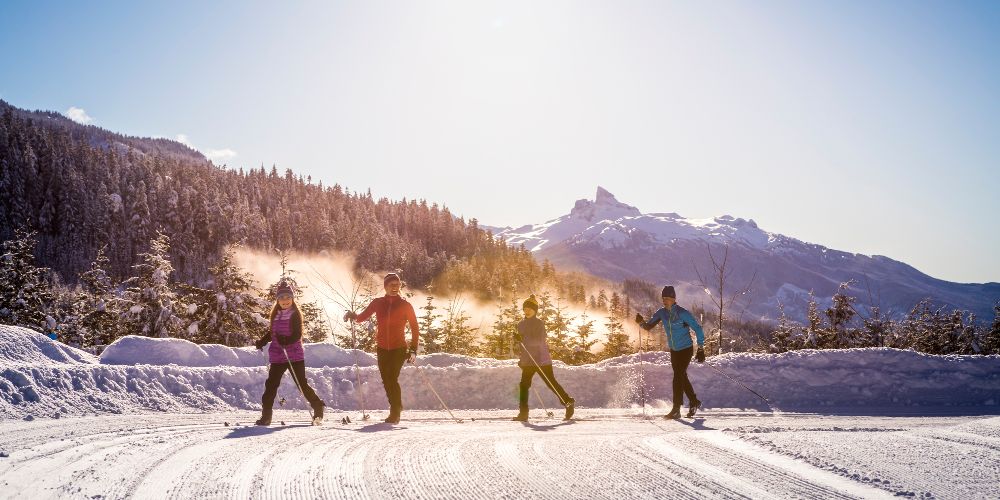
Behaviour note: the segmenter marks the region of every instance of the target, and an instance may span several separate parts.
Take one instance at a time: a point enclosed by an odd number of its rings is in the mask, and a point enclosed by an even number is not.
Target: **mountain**
[[[605,189],[599,186],[594,200],[578,199],[569,214],[544,223],[511,228],[491,228],[495,234],[513,245],[522,245],[539,258],[547,259],[561,268],[575,269],[613,280],[639,279],[659,284],[670,283],[679,286],[680,303],[711,305],[711,301],[700,284],[699,273],[710,282],[714,273],[709,250],[719,262],[728,248],[729,279],[726,293],[745,287],[756,273],[747,312],[760,317],[776,317],[780,302],[791,316],[803,317],[811,290],[822,304],[835,293],[841,283],[854,279],[853,292],[861,305],[873,304],[896,315],[904,314],[923,298],[930,298],[935,304],[974,311],[980,318],[993,317],[993,305],[1000,299],[1000,283],[966,284],[950,282],[931,277],[906,264],[884,256],[871,256],[834,250],[759,228],[755,221],[726,215],[708,219],[690,219],[675,213],[641,213],[637,208],[621,202]]]

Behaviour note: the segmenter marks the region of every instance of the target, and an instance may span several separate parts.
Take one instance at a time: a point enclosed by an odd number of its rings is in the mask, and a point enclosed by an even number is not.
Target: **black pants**
[[[388,350],[377,347],[377,362],[381,378],[390,407],[390,413],[398,414],[402,410],[401,393],[401,388],[398,381],[401,369],[408,358],[407,349],[404,347],[398,349]]]
[[[673,406],[677,408],[681,407],[683,402],[683,394],[687,394],[689,404],[698,400],[696,396],[687,374],[687,369],[692,359],[694,351],[693,346],[686,349],[670,352],[670,358],[673,371]]]
[[[543,382],[559,397],[562,404],[569,402],[570,398],[561,385],[556,380],[553,373],[553,369],[551,365],[544,365],[539,367],[531,366],[521,367],[522,372],[519,387],[519,410],[526,412],[528,408],[528,396],[533,377],[537,373],[541,373]]]
[[[269,414],[272,410],[274,402],[283,374],[288,368],[288,362],[270,363],[268,377],[265,383],[265,389],[262,399],[263,412]],[[301,385],[300,389],[307,400],[314,407],[321,403],[319,398],[314,391],[308,384],[306,377],[305,365],[304,361],[293,361],[291,364],[295,376]]]

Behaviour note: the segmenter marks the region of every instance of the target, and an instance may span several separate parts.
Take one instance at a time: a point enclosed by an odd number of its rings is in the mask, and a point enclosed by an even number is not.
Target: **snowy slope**
[[[725,245],[729,246],[730,285],[744,287],[756,271],[749,311],[761,316],[774,317],[779,301],[793,317],[802,316],[811,289],[821,301],[828,300],[840,284],[853,279],[856,283],[855,293],[863,304],[868,300],[868,287],[883,311],[902,315],[921,299],[932,297],[937,304],[972,310],[981,318],[992,318],[994,304],[1000,300],[1000,283],[962,284],[935,279],[901,262],[882,256],[871,256],[835,250],[762,229],[754,221],[727,215],[703,219],[687,218],[675,213],[642,213],[636,208],[619,201],[605,189],[598,187],[594,200],[579,199],[569,214],[543,223],[499,230],[495,233],[513,245],[521,245],[564,269],[577,269],[611,280],[638,278],[653,282],[680,285],[681,304],[708,302],[701,288],[695,267],[705,276],[710,276],[712,267],[707,250],[710,246],[720,259]]]
[[[124,337],[107,349],[99,362],[27,329],[0,326],[0,349],[7,357],[0,375],[0,417],[13,418],[158,411],[188,412],[257,409],[266,374],[265,355],[251,349],[234,349],[221,346],[199,346],[183,340]],[[809,411],[914,413],[927,412],[1000,413],[1000,357],[964,356],[941,357],[890,349],[860,349],[837,351],[800,351],[778,355],[731,354],[709,359],[705,365],[693,365],[689,373],[701,399],[712,408],[747,408]],[[416,370],[421,370],[450,406],[461,409],[515,409],[519,372],[516,362],[438,354],[419,357],[417,366],[405,366],[401,378],[406,409],[438,409],[439,403]],[[582,408],[627,408],[645,401],[665,407],[671,397],[669,357],[664,353],[644,354],[615,358],[584,367],[556,364],[557,377]],[[352,353],[329,344],[313,344],[306,347],[308,381],[332,409],[355,410],[360,404]],[[371,355],[359,352],[358,361],[368,408],[385,409],[384,393]],[[289,408],[307,407],[288,376],[278,392],[287,399]],[[771,400],[770,406],[728,379],[720,371],[739,380]],[[44,356],[55,349],[75,354],[58,359]],[[555,398],[543,390],[546,405],[555,406]],[[206,359],[222,360],[210,366]]]

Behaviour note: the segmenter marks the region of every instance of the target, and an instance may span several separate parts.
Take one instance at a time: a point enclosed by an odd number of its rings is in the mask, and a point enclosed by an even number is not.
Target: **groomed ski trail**
[[[887,498],[899,493],[919,496],[926,492],[937,498],[987,498],[1000,476],[999,418],[981,417],[838,417],[795,414],[782,417],[735,410],[692,420],[666,421],[605,410],[580,410],[580,420],[534,419],[525,424],[509,421],[510,412],[462,411],[466,423],[456,423],[440,412],[406,412],[400,425],[366,422],[341,425],[336,410],[324,426],[312,426],[297,413],[277,410],[273,427],[252,427],[255,413],[131,415],[0,422],[0,451],[10,455],[0,459],[0,498],[473,498]],[[915,443],[912,448],[897,447],[897,453],[918,461],[930,439],[955,443],[956,453],[978,457],[964,462],[981,481],[955,488],[939,480],[937,490],[921,489],[929,479],[919,463],[908,471],[895,465],[873,463],[862,441]],[[853,478],[850,472],[862,464],[873,469],[869,475],[883,477],[877,484]],[[827,451],[833,446],[860,448],[860,455]]]

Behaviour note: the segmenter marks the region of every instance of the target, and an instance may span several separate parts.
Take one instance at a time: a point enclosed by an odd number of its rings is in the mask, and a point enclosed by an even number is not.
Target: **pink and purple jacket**
[[[271,341],[268,350],[268,356],[270,364],[304,361],[304,350],[302,342],[301,321],[297,310],[290,308],[278,311],[271,323]],[[288,356],[286,360],[282,347]]]

